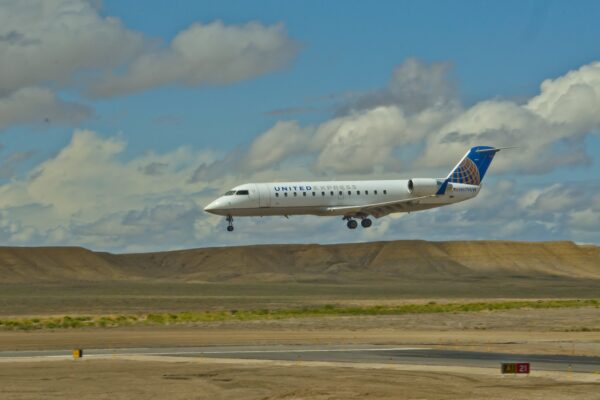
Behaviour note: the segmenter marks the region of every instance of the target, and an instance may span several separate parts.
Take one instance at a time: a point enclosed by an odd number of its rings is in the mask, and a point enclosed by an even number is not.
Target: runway
[[[378,363],[472,367],[489,368],[500,368],[501,362],[530,362],[532,371],[554,371],[589,372],[600,371],[600,357],[593,357],[558,355],[543,355],[496,353],[438,349],[422,347],[364,346],[300,346],[280,345],[278,346],[224,346],[190,347],[136,348],[110,349],[84,349],[84,358],[102,358],[113,355],[131,356],[136,355],[175,357],[191,357],[291,361],[317,361],[347,363]],[[65,359],[71,357],[71,350],[50,350],[46,351],[0,351],[0,360],[29,359]]]

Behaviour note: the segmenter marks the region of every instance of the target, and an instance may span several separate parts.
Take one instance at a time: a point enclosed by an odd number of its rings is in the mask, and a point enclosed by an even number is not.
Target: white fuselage
[[[352,206],[365,206],[390,203],[418,197],[418,200],[403,203],[401,209],[391,209],[383,215],[372,214],[377,217],[397,212],[409,212],[423,210],[459,202],[475,197],[480,190],[480,186],[454,183],[441,195],[435,195],[436,188],[429,188],[430,192],[414,192],[420,188],[409,189],[409,180],[373,180],[371,181],[345,181],[250,183],[237,186],[205,207],[205,211],[218,215],[229,216],[313,215],[331,215],[354,216],[361,214],[351,210]],[[428,179],[439,186],[444,180]]]

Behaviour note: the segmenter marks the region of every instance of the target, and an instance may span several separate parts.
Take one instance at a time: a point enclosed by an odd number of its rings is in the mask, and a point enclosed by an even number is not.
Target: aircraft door
[[[266,184],[258,184],[259,200],[259,207],[270,207],[271,205],[271,196],[269,188],[270,187]]]

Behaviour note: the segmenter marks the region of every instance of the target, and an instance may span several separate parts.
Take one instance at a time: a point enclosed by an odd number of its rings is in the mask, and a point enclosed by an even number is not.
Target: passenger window
[[[332,191],[330,191],[330,195],[333,196],[334,194],[334,192]]]
[[[348,195],[351,195],[351,191],[348,191]]]
[[[315,192],[312,192],[312,195],[313,197],[317,195],[316,194]]]
[[[325,192],[322,192],[322,196],[325,196]]]
[[[306,192],[303,192],[303,196],[306,197]]]
[[[365,195],[368,195],[368,190],[366,190],[365,193]]]
[[[378,191],[377,193],[377,190],[374,190],[374,194],[377,195]]]
[[[387,190],[383,190],[383,193],[384,195],[387,194]]]
[[[275,193],[275,196],[278,197],[279,197],[279,193]]]
[[[286,191],[284,194],[285,197],[288,197],[288,193]]]
[[[297,197],[297,192],[294,192],[294,197]]]
[[[339,196],[342,196],[343,192],[341,191],[339,191]]]
[[[360,195],[360,191],[357,191],[357,195]]]

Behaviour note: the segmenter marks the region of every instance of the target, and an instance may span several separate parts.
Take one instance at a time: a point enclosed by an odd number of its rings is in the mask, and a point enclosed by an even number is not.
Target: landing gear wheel
[[[227,230],[228,232],[232,232],[234,229],[235,228],[231,225],[229,226],[227,226]]]
[[[233,217],[230,215],[229,214],[226,218],[226,220],[228,223],[227,230],[228,232],[232,232],[234,230],[233,223]]]
[[[372,225],[372,221],[368,218],[363,218],[361,222],[361,226],[364,228],[367,228],[371,226]]]
[[[355,220],[350,219],[347,223],[347,227],[350,229],[356,229],[358,225],[357,221]]]

